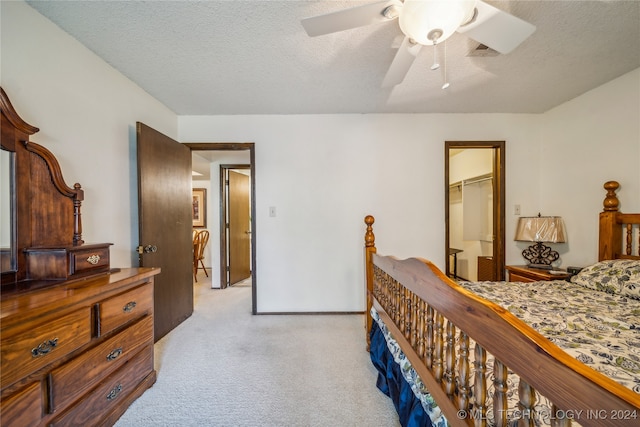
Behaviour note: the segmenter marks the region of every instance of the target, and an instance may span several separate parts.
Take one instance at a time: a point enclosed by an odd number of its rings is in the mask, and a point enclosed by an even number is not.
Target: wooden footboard
[[[637,425],[640,417],[640,396],[634,392],[577,361],[506,310],[467,291],[451,280],[429,261],[418,259],[403,260],[377,255],[372,227],[374,219],[369,215],[365,220],[367,231],[365,238],[366,275],[368,310],[373,306],[442,410],[451,425],[487,425],[487,413],[492,412],[495,425],[505,426],[509,413],[517,411],[518,425],[534,425],[534,419],[544,419],[552,425],[571,425],[571,418],[583,425]],[[536,391],[553,403],[549,414],[537,413]],[[506,398],[510,393],[518,396],[518,408],[509,408]],[[514,385],[507,381],[507,371],[517,374],[519,380]],[[493,359],[493,376],[487,374],[487,361]],[[371,329],[371,321],[367,311],[367,330]]]

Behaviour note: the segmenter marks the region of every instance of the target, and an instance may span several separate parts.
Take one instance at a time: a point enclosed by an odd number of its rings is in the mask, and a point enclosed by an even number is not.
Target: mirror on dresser
[[[81,209],[84,193],[79,183],[69,187],[65,182],[57,159],[47,148],[29,140],[39,129],[25,122],[15,111],[5,92],[0,87],[1,131],[1,152],[2,196],[0,209],[2,261],[2,291],[5,296],[9,292],[45,287],[61,281],[110,272],[109,243],[85,244],[82,235],[82,224]]]
[[[0,152],[0,271],[10,273],[16,271],[16,252],[15,213],[14,164],[15,154],[3,148]]]

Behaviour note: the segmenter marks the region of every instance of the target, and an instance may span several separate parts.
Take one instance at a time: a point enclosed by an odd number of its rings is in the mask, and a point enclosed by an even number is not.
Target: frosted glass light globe
[[[474,9],[477,0],[405,0],[399,18],[399,25],[404,34],[417,43],[424,45],[431,45],[440,43],[452,35],[458,27],[473,17]]]

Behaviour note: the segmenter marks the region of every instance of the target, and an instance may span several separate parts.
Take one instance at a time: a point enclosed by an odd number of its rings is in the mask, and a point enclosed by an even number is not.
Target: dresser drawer
[[[75,246],[47,247],[36,247],[24,249],[28,278],[35,280],[67,279],[75,277],[80,277],[98,273],[108,272],[110,267],[109,243]]]
[[[108,247],[99,247],[95,248],[86,248],[79,250],[69,252],[69,275],[79,274],[79,275],[95,271],[104,271],[109,269],[110,263]]]
[[[72,313],[15,335],[4,333],[1,342],[1,384],[3,388],[62,357],[90,342],[91,338],[91,311],[89,306]]]
[[[15,393],[2,401],[2,405],[0,413],[0,418],[3,427],[18,426],[34,426],[38,424],[43,414],[41,382],[36,382],[23,389]]]
[[[51,394],[52,412],[58,412],[83,394],[101,380],[121,366],[146,344],[153,344],[153,317],[145,316],[141,320],[94,348],[53,371],[51,375]]]
[[[153,372],[153,346],[149,345],[104,381],[88,394],[84,398],[81,402],[73,407],[49,426],[90,426],[99,424],[101,420],[95,414],[106,414],[114,408],[131,393],[135,390],[138,385],[145,377]]]
[[[148,282],[147,284],[111,298],[100,303],[99,326],[99,335],[103,335],[119,327],[144,315],[152,312],[153,308],[153,286]]]

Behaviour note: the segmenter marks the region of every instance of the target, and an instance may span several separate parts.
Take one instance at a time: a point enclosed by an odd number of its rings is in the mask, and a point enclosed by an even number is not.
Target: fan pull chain
[[[444,70],[443,68],[444,74],[444,82],[442,86],[442,89],[447,89],[450,85],[448,81],[447,70],[447,48],[446,39],[444,42]]]
[[[440,66],[437,59],[437,49],[436,40],[434,40],[433,43],[433,59],[434,61],[431,67],[429,68],[432,70],[437,70]]]

